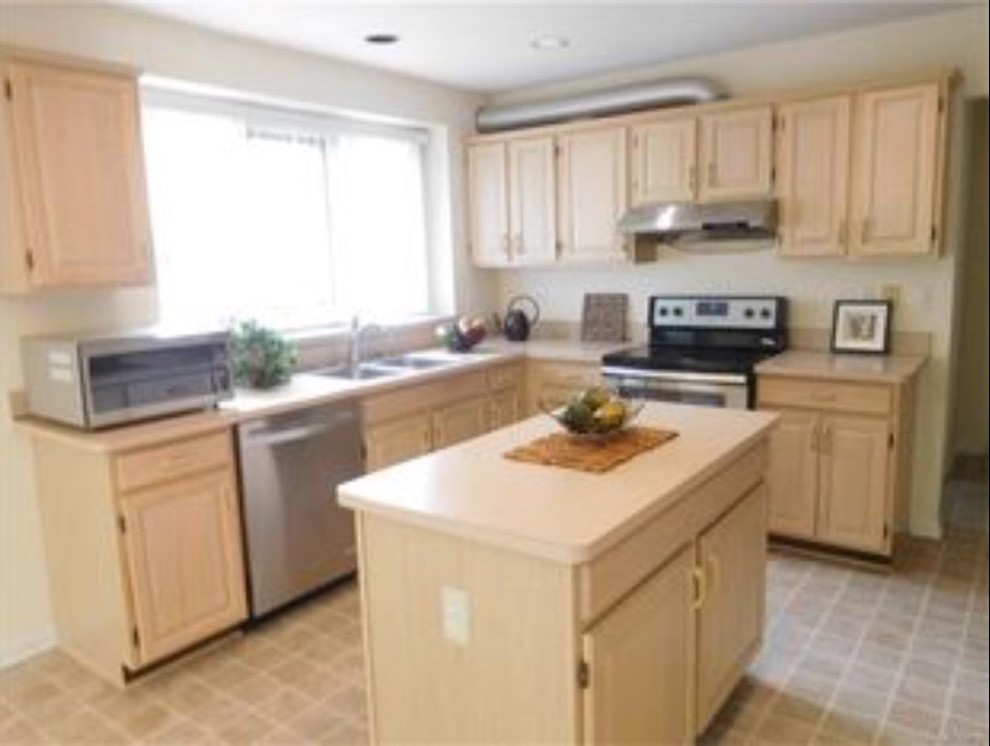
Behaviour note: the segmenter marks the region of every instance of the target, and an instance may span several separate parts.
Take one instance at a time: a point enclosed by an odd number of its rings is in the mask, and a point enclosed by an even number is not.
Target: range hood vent
[[[638,240],[644,238],[681,248],[704,247],[715,244],[743,242],[765,242],[775,237],[777,225],[777,205],[775,199],[739,202],[697,204],[691,203],[672,203],[641,206],[629,210],[618,222],[618,229],[623,232],[634,234]]]

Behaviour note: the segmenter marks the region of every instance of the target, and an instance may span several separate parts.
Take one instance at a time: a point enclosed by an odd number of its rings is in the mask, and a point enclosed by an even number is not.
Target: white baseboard
[[[47,626],[46,628],[10,641],[6,641],[0,648],[0,670],[13,666],[37,654],[54,647],[55,643],[55,637],[53,628]]]

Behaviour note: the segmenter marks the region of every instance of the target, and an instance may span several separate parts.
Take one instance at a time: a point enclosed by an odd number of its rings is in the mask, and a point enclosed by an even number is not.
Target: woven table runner
[[[677,436],[677,432],[648,427],[632,426],[604,440],[589,440],[563,433],[556,433],[536,439],[530,443],[513,449],[504,454],[505,458],[524,462],[556,466],[594,473],[604,473],[640,454],[657,447]]]

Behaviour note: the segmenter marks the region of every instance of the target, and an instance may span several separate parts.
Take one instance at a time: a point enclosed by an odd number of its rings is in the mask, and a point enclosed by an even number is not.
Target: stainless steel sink
[[[370,365],[387,368],[419,370],[424,370],[455,365],[460,361],[452,359],[424,357],[413,355],[398,355],[374,360]]]
[[[396,367],[387,367],[374,364],[362,364],[355,368],[345,367],[330,368],[314,371],[315,375],[348,380],[369,380],[402,375],[403,369]]]

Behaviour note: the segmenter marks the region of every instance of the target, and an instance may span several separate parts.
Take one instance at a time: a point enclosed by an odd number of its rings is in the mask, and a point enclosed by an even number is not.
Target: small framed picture
[[[890,320],[892,305],[889,300],[836,300],[834,308],[831,342],[831,351],[837,353],[852,353],[885,354],[889,351],[891,327]]]

